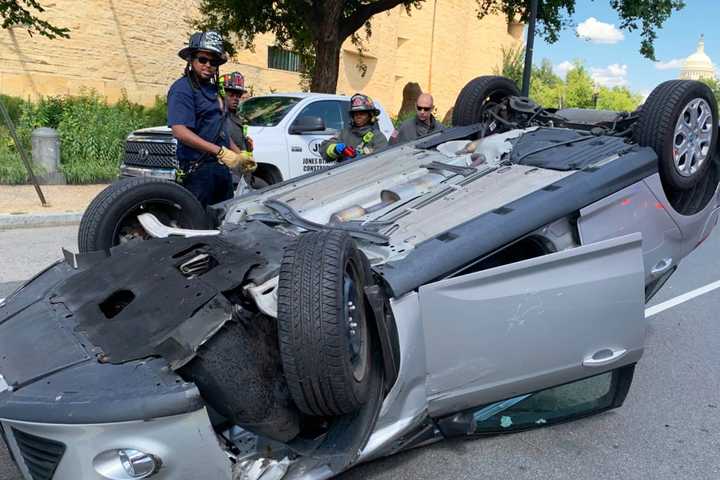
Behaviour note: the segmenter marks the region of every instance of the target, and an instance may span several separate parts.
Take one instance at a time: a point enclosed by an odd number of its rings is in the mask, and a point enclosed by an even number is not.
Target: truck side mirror
[[[326,128],[324,120],[320,117],[312,116],[304,116],[296,119],[291,126],[289,130],[289,134],[300,134],[312,132],[324,131]]]

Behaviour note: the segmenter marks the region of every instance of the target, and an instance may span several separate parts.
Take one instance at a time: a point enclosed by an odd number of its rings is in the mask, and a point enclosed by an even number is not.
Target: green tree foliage
[[[335,92],[338,75],[340,47],[346,39],[351,38],[361,51],[363,38],[369,38],[372,33],[370,19],[374,15],[401,5],[409,12],[414,8],[419,8],[423,0],[282,0],[270,2],[263,0],[254,1],[242,0],[202,0],[200,4],[201,20],[194,25],[201,29],[215,29],[225,35],[234,34],[240,48],[252,48],[256,35],[269,32],[273,33],[279,46],[292,49],[302,57],[306,73],[310,78],[310,90],[316,92]],[[234,45],[228,45],[231,52]]]
[[[193,25],[200,29],[216,29],[226,36],[233,33],[236,43],[228,44],[228,48],[253,48],[257,34],[273,33],[279,46],[292,49],[303,58],[304,77],[309,78],[309,89],[315,92],[335,92],[337,85],[340,49],[343,42],[350,37],[362,55],[363,40],[369,38],[372,32],[371,17],[401,4],[409,14],[413,8],[421,8],[427,0],[279,0],[275,1],[255,0],[200,0],[201,19]],[[620,27],[629,31],[640,29],[642,38],[641,53],[654,60],[654,43],[656,32],[674,11],[685,6],[682,0],[609,0],[611,7],[618,12],[621,22]],[[550,43],[557,41],[562,28],[570,25],[577,0],[539,0],[538,21],[539,33]],[[476,0],[478,18],[495,13],[505,14],[508,18],[526,22],[528,13],[528,0]]]
[[[591,77],[582,63],[576,60],[574,67],[567,72],[563,97],[563,107],[568,108],[594,108],[594,85]]]
[[[17,26],[21,27],[26,29],[30,35],[37,33],[48,38],[69,37],[69,29],[56,26],[41,18],[36,14],[41,14],[45,11],[40,2],[33,0],[0,0],[0,17],[2,28],[6,29]]]
[[[701,81],[709,86],[713,92],[715,96],[717,101],[720,103],[720,81],[714,78],[710,79],[702,79]]]
[[[546,108],[593,108],[617,111],[634,111],[642,101],[642,96],[631,91],[626,87],[619,86],[611,88],[595,85],[590,74],[581,60],[575,60],[572,70],[569,70],[565,80],[556,75],[550,59],[543,59],[539,66],[534,66],[532,71],[530,97],[536,102]],[[496,69],[494,73],[508,77],[515,81],[519,86],[522,80],[522,69],[524,53],[522,49],[503,50],[503,64],[501,69]],[[719,87],[720,83],[715,82],[715,88]]]
[[[550,59],[543,59],[539,67],[534,67],[531,76],[530,93],[530,97],[540,104],[547,108],[560,108],[563,96],[564,84],[562,79],[554,73]]]
[[[642,96],[629,90],[627,87],[618,86],[611,88],[601,87],[598,93],[597,108],[605,110],[622,111],[630,112],[635,110],[643,100]]]
[[[642,40],[640,49],[640,53],[651,60],[655,60],[654,42],[657,37],[656,30],[660,29],[673,12],[682,9],[685,5],[684,0],[609,0],[610,5],[617,13],[620,19],[620,28],[629,31],[640,30]],[[576,0],[538,0],[538,32],[548,43],[555,43],[558,39],[562,29],[572,25],[572,16],[575,12]],[[527,22],[529,14],[528,0],[477,0],[479,19],[491,13],[503,13],[509,18],[517,19],[522,22]]]
[[[519,88],[520,86],[521,88],[524,65],[524,48],[520,47],[512,48],[514,47],[502,47],[502,65],[501,69],[495,69],[494,73],[513,80]]]

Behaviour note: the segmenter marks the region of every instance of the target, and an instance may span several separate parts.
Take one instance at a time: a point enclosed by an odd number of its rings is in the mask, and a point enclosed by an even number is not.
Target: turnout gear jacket
[[[341,161],[347,159],[337,152],[337,144],[344,144],[351,147],[356,151],[358,156],[362,155],[366,155],[377,151],[388,145],[388,141],[384,134],[381,132],[377,123],[371,123],[361,127],[356,127],[352,125],[348,125],[337,135],[327,140],[321,144],[320,149],[321,154],[326,161]]]
[[[441,124],[436,120],[434,116],[430,116],[430,123],[428,124],[422,121],[416,116],[415,116],[403,122],[391,135],[390,142],[392,144],[396,144],[408,142],[430,134],[441,128]]]
[[[242,151],[251,151],[253,150],[251,142],[248,139],[246,129],[247,128],[237,116],[235,113],[228,111],[226,118],[226,127],[230,137],[238,148]]]

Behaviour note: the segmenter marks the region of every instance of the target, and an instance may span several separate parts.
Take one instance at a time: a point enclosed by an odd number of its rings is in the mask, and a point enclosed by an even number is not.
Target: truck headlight
[[[103,452],[96,456],[93,461],[93,465],[97,473],[104,478],[111,480],[124,480],[143,479],[149,477],[158,471],[162,463],[159,457],[134,449],[127,448],[125,449],[116,449]]]

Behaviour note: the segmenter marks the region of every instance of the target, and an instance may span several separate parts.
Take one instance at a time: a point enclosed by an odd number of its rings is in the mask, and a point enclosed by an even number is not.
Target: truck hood
[[[156,135],[172,135],[172,130],[167,126],[157,126],[155,127],[150,127],[136,130],[131,133],[133,135],[149,135],[147,134]]]

